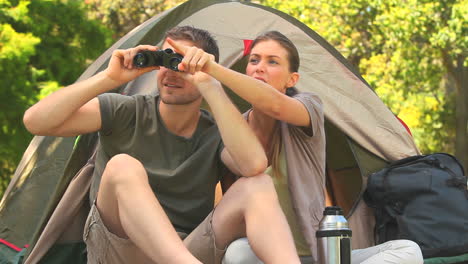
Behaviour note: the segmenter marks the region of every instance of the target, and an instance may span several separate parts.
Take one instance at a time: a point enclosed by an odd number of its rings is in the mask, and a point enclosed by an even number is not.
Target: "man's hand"
[[[140,68],[135,67],[133,64],[133,59],[135,55],[139,52],[144,50],[157,51],[159,47],[148,45],[140,45],[136,47],[124,50],[115,50],[113,53],[107,69],[105,71],[106,75],[111,79],[115,81],[120,85],[128,82],[147,72],[159,69],[159,66]]]
[[[214,55],[207,53],[202,49],[195,46],[187,46],[177,42],[167,37],[167,41],[174,49],[174,51],[184,56],[182,62],[178,66],[178,70],[193,74],[197,72],[202,71],[209,74],[210,67],[214,64],[216,64],[215,60]]]

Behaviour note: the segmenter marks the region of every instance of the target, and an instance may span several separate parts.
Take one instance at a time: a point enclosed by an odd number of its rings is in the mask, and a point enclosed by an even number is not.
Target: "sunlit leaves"
[[[28,145],[32,137],[25,129],[22,124],[22,117],[25,110],[40,98],[62,86],[74,82],[90,61],[94,60],[111,42],[107,30],[97,22],[88,20],[81,1],[53,0],[0,0],[0,85],[2,89],[0,96],[0,156],[0,194],[7,183],[24,151]]]
[[[185,2],[185,0],[85,0],[88,10],[88,14],[91,18],[99,20],[105,25],[109,27],[114,33],[114,38],[117,39],[148,19],[160,13],[181,3]]]
[[[391,110],[409,124],[417,143],[423,152],[444,151],[453,153],[454,149],[455,110],[453,93],[462,87],[454,88],[454,82],[449,82],[456,66],[456,60],[462,58],[468,66],[466,55],[468,48],[468,1],[454,0],[439,1],[435,0],[341,0],[337,1],[319,0],[310,1],[292,0],[288,1],[272,0],[264,0],[257,2],[274,7],[299,19],[321,35],[348,59],[361,73]]]

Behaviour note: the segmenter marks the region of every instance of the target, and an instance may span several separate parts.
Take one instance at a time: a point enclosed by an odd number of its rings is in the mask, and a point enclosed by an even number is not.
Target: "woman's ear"
[[[291,87],[295,86],[298,81],[300,76],[298,72],[293,72],[292,74],[291,72],[289,79],[287,83],[287,87]]]

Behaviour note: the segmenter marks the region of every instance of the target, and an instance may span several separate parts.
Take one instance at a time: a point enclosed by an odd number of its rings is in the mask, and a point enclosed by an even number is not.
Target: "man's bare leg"
[[[179,237],[173,227],[150,187],[145,169],[139,161],[128,155],[124,154],[120,154],[113,157],[108,163],[103,173],[98,193],[97,206],[102,219],[109,231],[122,238],[128,238],[139,248],[156,263],[201,263],[188,251]]]
[[[271,179],[269,175],[263,174],[257,176],[242,178],[237,181],[231,186],[215,209],[212,223],[216,241],[217,247],[221,249],[225,248],[233,241],[238,238],[247,236],[252,249],[263,262],[269,264],[300,263],[290,229],[286,219],[279,204],[275,189]]]

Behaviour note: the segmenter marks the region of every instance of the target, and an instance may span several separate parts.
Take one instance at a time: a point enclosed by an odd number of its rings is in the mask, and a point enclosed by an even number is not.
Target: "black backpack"
[[[467,178],[461,165],[456,158],[451,155],[443,153],[436,153],[429,155],[412,156],[395,162],[383,169],[370,175],[368,180],[367,189],[364,194],[365,201],[374,211],[376,217],[375,236],[378,244],[391,240],[400,239],[408,239],[418,243],[425,258],[455,256],[468,253],[468,201]]]

